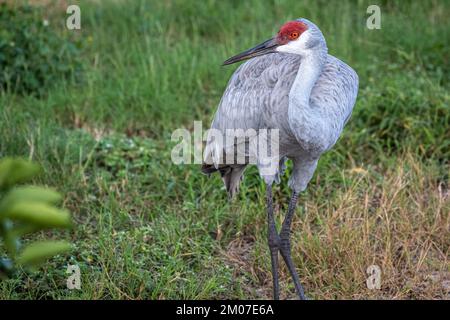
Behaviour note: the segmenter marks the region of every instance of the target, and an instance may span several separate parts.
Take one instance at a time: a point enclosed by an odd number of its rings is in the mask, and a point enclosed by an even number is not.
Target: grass
[[[450,125],[449,82],[450,6],[447,1],[381,1],[382,30],[369,30],[365,27],[366,9],[370,1],[342,1],[338,2],[285,0],[261,1],[79,1],[82,13],[82,30],[75,35],[84,43],[83,59],[87,65],[84,82],[61,81],[43,97],[19,96],[7,91],[0,93],[0,156],[23,156],[42,164],[46,172],[35,182],[55,187],[65,195],[64,206],[72,211],[76,227],[70,232],[54,236],[70,238],[76,244],[72,255],[54,258],[37,273],[20,273],[17,278],[0,282],[0,299],[170,299],[271,298],[270,261],[268,253],[263,185],[254,169],[248,171],[238,199],[229,204],[219,176],[209,179],[194,165],[175,166],[170,159],[172,131],[183,126],[192,130],[194,119],[209,123],[234,67],[220,67],[222,60],[269,37],[285,21],[302,16],[314,21],[323,31],[331,53],[355,68],[360,78],[359,96],[352,118],[334,149],[322,157],[312,183],[300,199],[292,235],[294,261],[309,297],[316,299],[449,299],[450,198],[449,191]],[[78,264],[81,268],[82,290],[68,290],[65,285],[67,264]],[[277,222],[281,224],[289,193],[285,181],[275,192]],[[366,269],[375,263],[382,269],[381,290],[368,290]],[[282,298],[294,297],[294,287],[284,266],[281,271]],[[64,8],[54,7],[49,26],[58,32],[64,27]]]

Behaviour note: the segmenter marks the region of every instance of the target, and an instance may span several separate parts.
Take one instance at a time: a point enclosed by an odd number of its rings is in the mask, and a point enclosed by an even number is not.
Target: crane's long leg
[[[280,246],[279,248],[282,256],[287,266],[292,278],[294,282],[295,288],[298,295],[301,300],[305,300],[306,299],[303,288],[300,282],[299,278],[292,260],[291,253],[290,241],[290,237],[291,225],[295,210],[298,198],[298,192],[294,191],[293,192],[289,205],[287,214],[283,222],[282,227],[280,233]]]
[[[279,297],[279,290],[278,267],[278,262],[279,240],[279,236],[276,230],[276,228],[273,213],[273,206],[272,185],[268,183],[266,191],[268,226],[268,241],[271,257],[272,272],[273,282],[273,299],[278,301]]]

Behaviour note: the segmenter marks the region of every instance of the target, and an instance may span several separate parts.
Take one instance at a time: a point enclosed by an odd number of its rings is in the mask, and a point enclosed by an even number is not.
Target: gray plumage
[[[293,160],[293,170],[289,182],[290,187],[297,192],[303,191],[311,179],[321,155],[335,144],[350,116],[356,99],[358,88],[358,77],[355,71],[343,62],[327,53],[326,43],[319,29],[307,19],[299,19],[307,25],[309,33],[303,45],[309,50],[299,54],[278,52],[253,58],[242,64],[233,74],[224,93],[213,121],[211,128],[220,130],[225,137],[227,129],[279,129],[279,158],[272,161],[278,161],[276,165],[279,169],[273,174],[261,174],[267,184],[277,183],[287,158]],[[219,164],[214,154],[221,151],[227,155],[235,156],[237,147],[233,146],[226,146],[220,150],[215,150],[218,146],[209,139],[205,152],[205,163],[202,169],[205,173],[220,171],[227,190],[231,196],[237,192],[246,164]]]

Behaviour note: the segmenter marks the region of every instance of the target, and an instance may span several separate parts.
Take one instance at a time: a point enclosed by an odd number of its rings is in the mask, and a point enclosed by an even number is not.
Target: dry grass
[[[309,297],[323,299],[450,299],[450,267],[449,263],[450,233],[450,195],[444,184],[437,179],[433,169],[418,162],[411,156],[407,156],[392,169],[382,172],[360,169],[347,172],[351,184],[335,192],[326,203],[314,201],[314,195],[303,204],[302,212],[293,223],[292,249],[293,257]],[[231,242],[224,256],[233,267],[235,276],[241,277],[246,274],[251,281],[247,281],[249,291],[259,298],[271,298],[271,276],[267,265],[266,242],[259,238],[257,243],[252,237],[241,237]],[[378,265],[382,270],[380,290],[367,290],[366,280],[369,275],[365,272],[370,265]],[[281,273],[281,288],[289,287],[291,291],[282,293],[283,298],[295,297],[288,270],[283,266]],[[283,214],[277,213],[280,221]]]

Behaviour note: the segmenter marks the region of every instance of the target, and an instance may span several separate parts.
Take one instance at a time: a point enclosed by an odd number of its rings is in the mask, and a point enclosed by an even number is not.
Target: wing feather
[[[239,66],[232,76],[223,95],[211,126],[211,128],[220,130],[225,136],[227,129],[280,129],[280,140],[289,140],[291,144],[295,139],[288,121],[289,94],[293,83],[297,75],[301,61],[301,57],[293,54],[275,53],[251,59]],[[328,149],[336,142],[351,114],[356,98],[358,87],[358,78],[354,70],[335,57],[329,55],[321,75],[312,91],[310,102],[324,110],[323,116],[327,122],[327,127],[330,133]],[[223,149],[219,150],[220,146],[208,143],[205,152],[205,162],[209,159],[209,163],[216,163],[218,155],[223,153]],[[217,157],[211,162],[211,158]]]

